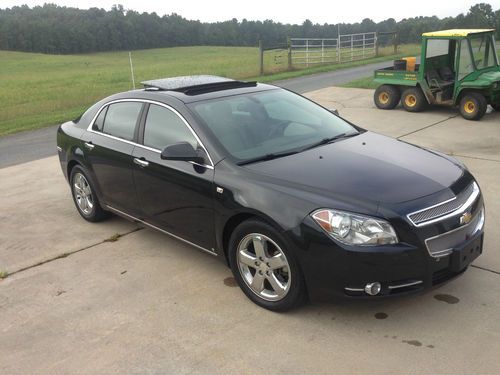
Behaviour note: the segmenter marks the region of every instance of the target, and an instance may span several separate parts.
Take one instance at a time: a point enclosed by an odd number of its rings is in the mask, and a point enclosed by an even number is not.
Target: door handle
[[[134,157],[133,162],[141,167],[147,167],[149,164],[149,162],[145,160],[139,158],[135,158]]]
[[[85,147],[86,147],[90,150],[91,150],[95,147],[92,143],[91,140],[90,142],[86,142],[84,143]]]

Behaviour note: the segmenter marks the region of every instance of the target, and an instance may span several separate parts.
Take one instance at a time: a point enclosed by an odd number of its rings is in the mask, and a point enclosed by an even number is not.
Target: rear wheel
[[[284,311],[294,308],[306,300],[305,282],[297,262],[291,251],[287,249],[284,239],[279,232],[269,225],[258,220],[249,220],[240,224],[233,232],[229,244],[229,259],[232,272],[240,287],[249,299],[260,306],[273,311]]]
[[[399,89],[397,87],[390,85],[380,85],[376,90],[374,94],[374,101],[376,106],[380,109],[392,109],[396,107],[400,100],[401,96]]]
[[[492,103],[491,105],[495,111],[499,111],[500,113],[500,102],[498,103]]]
[[[471,93],[467,93],[461,98],[459,106],[459,111],[463,118],[470,120],[476,121],[481,119],[485,115],[487,108],[487,101],[483,94],[472,92]]]
[[[81,166],[76,166],[71,170],[70,179],[72,195],[76,207],[81,216],[87,221],[94,222],[102,221],[110,215],[101,208],[99,201],[87,172]]]
[[[425,109],[427,105],[427,100],[419,87],[412,87],[407,89],[403,92],[401,101],[403,106],[407,111],[412,112],[419,112]]]

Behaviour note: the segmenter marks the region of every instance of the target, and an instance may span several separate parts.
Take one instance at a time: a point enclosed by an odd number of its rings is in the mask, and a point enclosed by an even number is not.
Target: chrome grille
[[[456,197],[442,203],[415,212],[408,215],[409,220],[416,226],[424,225],[453,212],[456,211],[466,204],[472,204],[475,198],[470,202],[469,201],[473,195],[479,195],[479,189],[476,183],[474,182],[465,189]]]
[[[484,208],[481,208],[470,223],[456,229],[428,239],[425,242],[428,250],[431,256],[438,257],[446,256],[452,252],[454,248],[462,244],[483,228],[484,224]]]

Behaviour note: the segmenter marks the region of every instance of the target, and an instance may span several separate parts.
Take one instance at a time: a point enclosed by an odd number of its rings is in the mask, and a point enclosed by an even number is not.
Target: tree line
[[[120,5],[113,6],[111,10],[92,8],[87,10],[47,4],[35,7],[21,6],[0,10],[0,49],[9,50],[58,54],[65,54],[120,50],[130,50],[177,46],[207,45],[230,46],[256,46],[259,39],[263,40],[265,46],[284,46],[288,37],[336,38],[339,29],[342,34],[358,33],[376,31],[380,32],[397,31],[399,43],[419,43],[422,32],[453,28],[495,28],[500,38],[500,9],[494,11],[490,4],[478,3],[470,8],[467,13],[452,17],[443,18],[422,16],[404,19],[398,22],[391,18],[377,23],[366,17],[360,23],[325,24],[313,24],[309,19],[300,24],[284,24],[270,20],[262,21],[237,20],[209,23],[186,19],[175,13],[163,16],[153,13],[141,13],[131,10],[126,10]]]

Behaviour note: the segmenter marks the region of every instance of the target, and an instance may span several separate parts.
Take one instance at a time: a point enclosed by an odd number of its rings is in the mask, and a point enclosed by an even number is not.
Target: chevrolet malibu
[[[462,163],[452,157],[362,129],[304,97],[274,86],[210,76],[190,76],[146,81],[143,89],[112,95],[93,105],[79,118],[61,125],[56,136],[61,167],[69,183],[76,208],[84,220],[101,221],[113,213],[170,235],[218,258],[229,266],[238,284],[249,299],[268,310],[284,311],[311,299],[340,296],[351,298],[379,298],[413,293],[436,286],[461,274],[482,251],[485,212],[480,188],[472,175]]]

